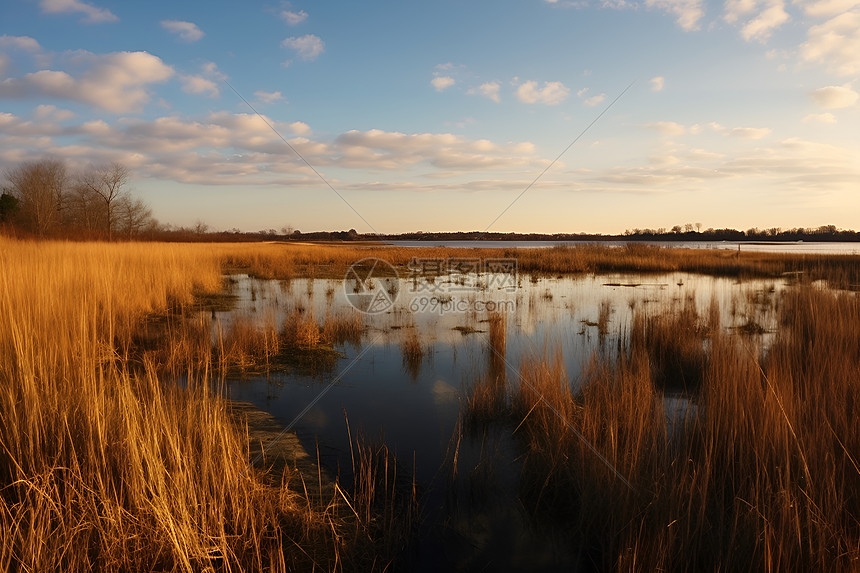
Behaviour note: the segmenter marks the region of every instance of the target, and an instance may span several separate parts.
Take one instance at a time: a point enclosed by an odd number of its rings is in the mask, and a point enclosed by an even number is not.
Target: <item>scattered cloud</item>
[[[800,46],[801,57],[807,62],[821,64],[830,72],[842,76],[850,76],[860,73],[860,12],[844,12],[822,24],[811,27],[808,32],[807,41]]]
[[[30,98],[49,97],[82,102],[103,110],[115,113],[139,111],[150,100],[149,85],[166,81],[174,75],[174,70],[159,58],[146,52],[119,52],[100,55],[81,51],[70,57],[70,65],[84,69],[78,78],[64,71],[42,70],[17,78],[6,78],[0,82],[0,98]]]
[[[836,124],[836,118],[832,113],[826,112],[825,113],[815,114],[810,114],[804,117],[802,121],[805,123],[807,123]]]
[[[83,23],[94,23],[115,22],[120,19],[108,9],[97,7],[89,3],[78,0],[40,0],[40,7],[42,12],[46,14],[77,13],[84,14]]]
[[[846,84],[842,86],[829,86],[817,89],[811,92],[810,96],[814,103],[825,109],[840,109],[854,106],[860,98],[860,94],[852,89],[850,84]]]
[[[308,15],[305,11],[301,10],[297,12],[289,10],[284,10],[280,12],[280,16],[286,21],[288,25],[295,26],[303,22],[307,19]]]
[[[74,118],[78,115],[69,110],[60,109],[53,105],[39,105],[32,111],[33,118],[40,121],[49,121],[60,122],[69,120]]]
[[[784,0],[726,0],[724,20],[729,23],[739,23],[741,30],[741,35],[746,41],[757,40],[764,43],[775,30],[788,21],[790,17],[786,11]]]
[[[455,80],[451,77],[447,76],[435,76],[431,81],[431,83],[436,90],[436,91],[441,92],[455,84]]]
[[[652,91],[656,92],[660,92],[664,89],[665,81],[663,76],[657,76],[649,80],[650,82]]]
[[[486,82],[477,87],[469,89],[467,93],[471,95],[481,95],[497,103],[501,102],[500,93],[500,83],[496,81]]]
[[[543,89],[539,88],[536,81],[529,80],[519,85],[516,92],[517,98],[524,103],[541,103],[547,105],[556,105],[561,103],[568,98],[570,91],[561,81],[544,82]]]
[[[687,129],[685,126],[675,122],[667,121],[659,121],[645,124],[643,127],[654,130],[665,136],[673,136],[682,135],[687,133]]]
[[[732,129],[727,132],[728,135],[744,139],[750,139],[755,140],[764,138],[771,133],[771,129],[767,128],[760,128],[738,127]]]
[[[267,104],[276,103],[274,102],[284,101],[284,97],[280,91],[268,92],[261,90],[253,92],[258,101]]]
[[[808,16],[821,18],[825,18],[834,16],[851,11],[855,7],[860,6],[860,0],[808,0],[802,3],[804,11]]]
[[[318,56],[324,52],[324,42],[317,36],[312,34],[308,34],[300,37],[290,37],[285,39],[281,45],[287,47],[296,51],[299,58],[306,61],[314,61]]]
[[[700,28],[699,22],[704,15],[703,0],[645,0],[645,5],[650,8],[654,8],[662,10],[676,16],[678,24],[686,31],[694,31]],[[621,4],[626,6],[626,2]]]
[[[5,77],[7,68],[8,68],[10,62],[9,57],[4,54],[0,53],[0,81]]]
[[[182,41],[191,43],[201,40],[205,34],[197,25],[191,22],[175,20],[164,20],[159,24],[166,30],[179,36]]]
[[[3,34],[5,35],[0,36],[0,48],[4,48],[19,49],[32,52],[37,52],[41,50],[41,47],[38,42],[34,38],[26,36],[12,36]]]
[[[203,95],[210,97],[216,97],[221,94],[218,86],[215,82],[199,75],[181,75],[180,80],[182,84],[182,89],[185,93]]]

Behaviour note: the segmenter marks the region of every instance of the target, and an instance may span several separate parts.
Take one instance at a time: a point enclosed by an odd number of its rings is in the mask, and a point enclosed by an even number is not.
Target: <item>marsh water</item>
[[[763,241],[639,241],[635,243],[659,247],[693,249],[714,249],[750,252],[761,252],[822,255],[827,254],[840,254],[853,255],[860,254],[860,243],[853,242]],[[547,248],[557,246],[574,246],[588,244],[595,244],[609,246],[623,246],[629,244],[629,241],[473,241],[424,240],[420,241],[390,241],[391,245],[411,247],[440,247],[463,248],[475,247],[490,248]]]
[[[589,275],[550,277],[515,276],[497,277],[477,274],[437,276],[432,281],[395,277],[391,305],[375,314],[363,314],[364,329],[360,340],[336,346],[334,359],[319,368],[272,371],[264,375],[238,376],[228,384],[231,398],[250,402],[294,428],[305,447],[345,483],[351,483],[350,434],[384,441],[395,453],[405,476],[413,473],[421,494],[422,524],[412,568],[474,568],[536,570],[576,564],[576,556],[567,553],[568,543],[532,522],[517,498],[517,460],[520,453],[512,428],[501,424],[472,432],[460,422],[471,387],[494,367],[489,344],[490,314],[503,315],[506,335],[504,356],[509,384],[517,384],[518,368],[524,359],[560,352],[572,387],[577,386],[593,357],[612,356],[624,348],[635,313],[655,314],[691,306],[705,318],[712,303],[720,306],[721,329],[741,331],[755,319],[755,335],[765,344],[777,329],[776,309],[780,291],[790,287],[789,279],[743,281],[682,273]],[[215,328],[222,333],[237,319],[282,324],[297,307],[322,322],[325,317],[359,312],[351,305],[351,282],[331,279],[258,280],[236,274],[229,286],[237,301],[233,310],[215,313]],[[666,413],[670,425],[696,408],[682,391],[665,395]],[[406,340],[417,335],[422,352],[409,351]],[[295,419],[309,404],[314,404],[302,417]]]

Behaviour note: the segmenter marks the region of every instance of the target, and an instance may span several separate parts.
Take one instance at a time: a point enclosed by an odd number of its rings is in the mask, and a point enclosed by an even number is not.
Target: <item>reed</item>
[[[221,289],[220,257],[207,247],[171,245],[33,243],[0,239],[0,444],[0,570],[289,570],[299,569],[342,570],[345,538],[338,533],[344,522],[307,504],[295,489],[273,486],[248,467],[248,436],[232,422],[225,401],[213,391],[208,369],[211,344],[209,320],[182,322],[174,313],[193,304],[195,294]],[[187,345],[171,347],[169,355],[147,347],[138,352],[140,329],[156,314],[160,331],[182,328]],[[159,378],[157,360],[175,366],[201,364],[181,385]]]
[[[707,346],[698,338],[693,352],[684,341],[691,333],[677,328],[685,322],[693,328],[703,321],[682,308],[669,312],[664,325],[656,317],[638,318],[639,336],[644,336],[651,320],[656,338],[676,337],[674,343],[634,341],[618,357],[596,356],[578,391],[572,388],[558,358],[543,356],[523,364],[521,374],[524,380],[512,397],[516,424],[526,449],[521,480],[522,496],[539,516],[568,529],[584,560],[609,570],[852,570],[860,555],[857,489],[860,485],[858,403],[860,344],[855,333],[860,329],[860,299],[853,295],[805,287],[788,291],[780,305],[782,328],[767,351],[753,340],[710,327]],[[692,352],[701,382],[696,392],[687,394],[696,411],[675,421],[667,418],[662,390],[665,366],[654,369],[655,349],[667,354]],[[718,310],[712,305],[707,323],[719,324]]]

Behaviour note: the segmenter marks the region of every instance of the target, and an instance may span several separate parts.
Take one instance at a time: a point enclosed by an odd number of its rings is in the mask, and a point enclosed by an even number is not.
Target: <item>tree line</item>
[[[42,237],[70,237],[114,239],[119,238],[131,239],[153,232],[159,227],[148,205],[132,195],[129,188],[131,172],[127,166],[117,162],[95,165],[76,172],[71,171],[63,160],[43,159],[38,161],[24,162],[6,170],[0,203],[0,224],[21,234]]]

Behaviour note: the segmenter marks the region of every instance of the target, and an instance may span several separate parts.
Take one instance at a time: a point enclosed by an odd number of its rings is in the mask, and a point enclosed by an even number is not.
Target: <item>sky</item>
[[[73,171],[117,160],[132,169],[132,193],[148,203],[159,221],[185,227],[204,221],[213,230],[297,229],[303,231],[356,229],[359,233],[478,230],[553,233],[605,233],[697,223],[706,228],[860,227],[860,0],[496,0],[256,2],[220,1],[3,0],[0,10],[0,170],[42,158],[64,159]]]

